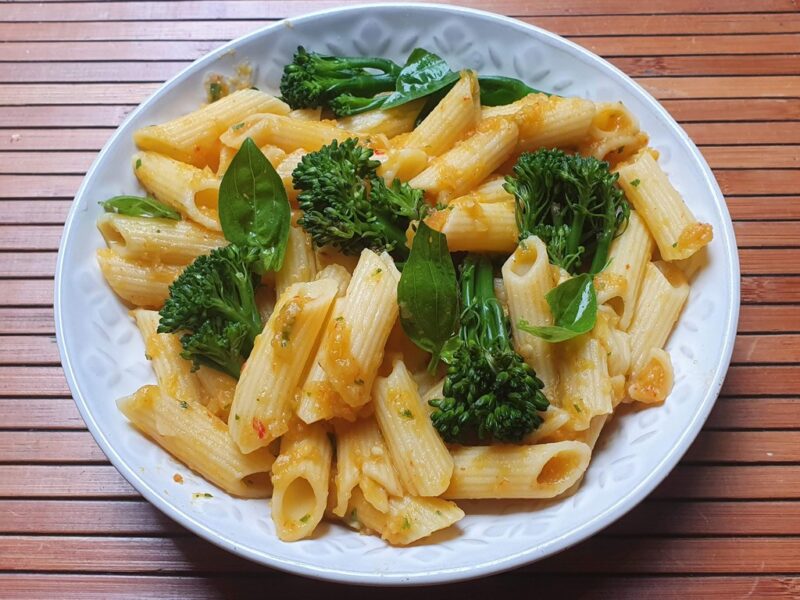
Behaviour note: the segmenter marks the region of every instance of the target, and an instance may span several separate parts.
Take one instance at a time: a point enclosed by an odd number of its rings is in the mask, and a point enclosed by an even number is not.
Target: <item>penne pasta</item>
[[[557,390],[558,382],[558,372],[556,366],[555,346],[520,329],[519,325],[522,320],[533,326],[549,326],[553,324],[553,318],[545,296],[554,286],[546,245],[537,237],[533,236],[521,241],[518,247],[502,267],[503,282],[506,294],[514,347],[543,382],[545,395],[552,400]]]
[[[713,236],[711,225],[698,222],[656,161],[649,149],[644,149],[630,160],[616,168],[619,175],[619,184],[629,200],[646,224],[658,247],[662,259],[668,261],[686,259],[708,244]]]
[[[143,150],[153,151],[179,161],[201,168],[208,166],[213,170],[217,169],[220,152],[219,136],[228,128],[240,122],[253,113],[272,113],[286,115],[289,111],[288,105],[273,96],[257,90],[248,89],[238,91],[188,114],[159,125],[153,125],[137,130],[134,134],[134,140],[137,146]]]
[[[519,129],[513,120],[500,118],[483,119],[476,132],[433,160],[428,167],[409,182],[412,187],[425,190],[426,194],[445,202],[450,199],[466,193],[487,177],[511,157],[517,143]]]
[[[354,488],[359,487],[366,500],[378,510],[384,513],[389,511],[389,496],[401,497],[403,493],[402,485],[392,463],[389,452],[374,417],[370,416],[351,423],[338,421],[335,427],[337,446],[336,502],[332,512],[341,517],[345,517]]]
[[[220,138],[224,145],[237,149],[241,146],[245,139],[250,138],[260,147],[267,144],[277,147],[288,153],[301,149],[309,152],[316,151],[335,140],[341,141],[350,138],[357,137],[357,134],[343,129],[327,121],[315,121],[295,119],[274,114],[265,113],[253,115],[245,119],[241,127],[228,129]]]
[[[111,288],[117,295],[130,304],[146,308],[159,309],[169,295],[169,286],[178,276],[182,270],[181,266],[160,264],[123,258],[110,249],[106,248],[97,250],[97,260],[102,273]]]
[[[250,452],[267,445],[287,431],[291,414],[291,402],[295,389],[306,371],[307,357],[315,345],[336,294],[337,286],[333,280],[323,279],[315,282],[293,284],[279,298],[275,310],[256,341],[250,356],[243,368],[235,393],[228,424],[232,438],[243,452]]]
[[[475,73],[468,71],[463,71],[459,80],[423,121],[414,129],[402,143],[402,148],[416,148],[422,150],[429,156],[437,156],[444,153],[478,126],[481,118],[479,85]]]
[[[209,481],[230,494],[246,498],[269,498],[271,488],[268,475],[274,461],[273,455],[265,447],[249,454],[242,454],[229,436],[225,423],[202,405],[177,400],[165,394],[156,386],[144,386],[135,393],[118,401],[118,407],[132,423],[180,461]]]
[[[483,202],[472,196],[464,196],[454,200],[447,206],[432,213],[425,221],[432,229],[439,231],[447,236],[448,247],[451,252],[459,251],[512,253],[517,246],[518,236],[514,200],[494,202]]]
[[[423,405],[414,381],[402,362],[397,360],[390,375],[375,382],[373,397],[376,418],[403,486],[410,494],[420,496],[438,496],[448,487],[453,470],[453,461],[428,416],[428,411]]]
[[[133,159],[134,171],[141,184],[160,201],[174,208],[190,219],[211,230],[220,231],[218,212],[218,196],[220,180],[212,173],[153,152],[138,152]]]
[[[190,263],[196,258],[226,244],[224,237],[219,233],[186,220],[176,221],[165,219],[141,218],[112,213],[106,213],[97,220],[98,228],[109,247],[118,255],[127,259],[183,265]]]
[[[564,441],[544,444],[518,446],[514,445],[498,445],[478,447],[457,447],[451,450],[455,467],[452,480],[443,497],[451,499],[522,498],[537,499],[552,498],[560,495],[580,479],[588,466],[592,450],[587,444],[575,441]]]
[[[272,467],[272,479],[273,491],[271,507],[273,520],[279,539],[286,541],[294,541],[310,536],[324,515],[327,501],[332,456],[333,451],[325,429],[319,424],[307,425],[297,422],[293,422],[281,439],[280,452]]]
[[[178,335],[157,332],[160,317],[158,312],[144,309],[136,309],[131,312],[145,344],[145,355],[150,360],[158,382],[160,389],[169,396],[179,401],[185,401],[200,404],[206,404],[201,383],[192,369],[192,363],[181,356],[182,348]]]

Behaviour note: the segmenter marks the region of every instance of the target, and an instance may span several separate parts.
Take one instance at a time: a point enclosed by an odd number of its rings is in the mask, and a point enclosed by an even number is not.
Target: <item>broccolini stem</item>
[[[572,272],[573,268],[572,263],[577,255],[583,236],[583,232],[586,215],[586,207],[591,198],[591,193],[584,193],[580,189],[578,202],[574,209],[572,222],[567,240],[566,251],[565,256],[567,260],[566,270]]]
[[[613,202],[607,201],[605,204],[604,228],[602,232],[598,237],[594,256],[590,268],[589,273],[596,274],[600,272],[606,265],[608,255],[611,243],[616,233],[616,208]]]
[[[394,242],[394,247],[391,251],[400,261],[404,261],[408,258],[410,251],[407,245],[406,231],[393,222],[393,220],[378,213],[376,217],[377,222],[379,222],[385,231],[386,237],[390,242]]]
[[[494,276],[491,262],[485,255],[478,258],[476,273],[476,296],[480,308],[481,320],[483,327],[483,340],[485,348],[499,343],[502,346],[507,345],[508,338],[503,311],[494,293]]]
[[[460,331],[460,337],[464,342],[472,340],[479,343],[479,321],[476,304],[476,283],[475,279],[476,263],[476,257],[473,255],[468,255],[462,264],[460,279],[461,296],[462,324]]]
[[[388,75],[392,75],[394,82],[402,68],[391,60],[378,57],[348,57],[342,60],[346,60],[347,67],[353,69],[362,68],[378,70]],[[333,71],[338,71],[340,67],[331,65]]]
[[[388,74],[382,75],[349,78],[333,84],[325,91],[325,97],[332,99],[343,93],[371,98],[378,93],[390,91],[394,90],[395,86],[396,77]]]

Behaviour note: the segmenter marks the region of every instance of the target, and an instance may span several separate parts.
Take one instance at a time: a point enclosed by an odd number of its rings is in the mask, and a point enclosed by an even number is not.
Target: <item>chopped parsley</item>
[[[636,178],[630,182],[630,185],[634,187],[638,187],[640,183],[641,183],[639,178]]]
[[[402,528],[403,530],[407,530],[411,528],[411,523],[406,515],[403,518]]]
[[[135,163],[135,169],[137,169],[138,170],[141,166],[142,162],[141,159],[137,159]]]
[[[412,419],[415,417],[410,409],[406,408],[406,409],[399,411],[399,415],[404,418],[407,419]]]
[[[243,121],[232,126],[231,129],[232,131],[236,131],[242,128],[245,124]]]
[[[183,409],[188,409],[189,407],[188,403],[185,401],[181,401],[180,403],[180,407]]]
[[[307,513],[302,517],[298,520],[302,523],[307,523],[311,516],[311,515]]]

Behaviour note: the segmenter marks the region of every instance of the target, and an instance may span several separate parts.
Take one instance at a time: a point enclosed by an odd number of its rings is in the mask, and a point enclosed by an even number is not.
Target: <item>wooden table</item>
[[[560,555],[515,572],[467,584],[410,592],[424,597],[465,597],[472,592],[602,598],[800,596],[800,193],[800,14],[797,0],[607,0],[471,0],[466,4],[518,17],[564,35],[612,61],[660,99],[701,148],[719,180],[735,222],[742,268],[742,311],[733,363],[720,401],[696,443],[666,482],[633,512],[596,537]],[[74,598],[217,597],[248,594],[303,597],[342,589],[275,572],[229,555],[186,532],[148,504],[124,481],[93,442],[73,404],[60,367],[52,328],[53,273],[63,220],[84,172],[124,115],[189,62],[230,39],[249,32],[274,19],[341,4],[329,1],[193,2],[60,2],[0,4],[0,322],[0,597]],[[373,596],[373,589],[349,589],[350,598]],[[398,598],[409,591],[387,590],[379,594]]]

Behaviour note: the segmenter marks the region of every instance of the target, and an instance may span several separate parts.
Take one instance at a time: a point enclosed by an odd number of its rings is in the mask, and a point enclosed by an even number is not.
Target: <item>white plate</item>
[[[549,32],[494,14],[446,6],[384,5],[338,9],[281,22],[234,41],[192,64],[135,110],[104,147],[81,186],[67,220],[57,263],[55,303],[56,331],[65,373],[79,410],[101,448],[126,479],[153,504],[193,532],[233,552],[270,566],[308,576],[352,583],[385,584],[418,584],[451,581],[490,574],[543,558],[587,538],[631,509],[665,478],[694,439],[714,404],[730,361],[739,307],[739,268],[732,225],[720,190],[704,159],[682,129],[652,97],[619,70],[589,52]],[[226,73],[246,58],[258,67],[257,86],[276,90],[282,68],[298,45],[333,54],[386,56],[401,62],[416,45],[443,55],[453,68],[471,67],[482,73],[519,77],[536,88],[598,100],[624,100],[661,154],[661,163],[698,218],[713,225],[715,238],[710,247],[710,263],[693,284],[689,302],[668,345],[675,367],[675,389],[664,405],[619,417],[601,441],[579,493],[563,501],[550,503],[515,502],[465,503],[468,515],[456,528],[410,548],[392,548],[376,537],[360,535],[340,526],[323,524],[314,539],[285,544],[276,538],[267,501],[233,499],[196,476],[134,430],[116,408],[114,400],[153,380],[141,341],[125,309],[103,281],[94,254],[104,244],[95,226],[100,200],[139,189],[130,166],[133,130],[195,109],[203,100],[202,78],[210,71]],[[192,492],[212,491],[213,499],[192,500]],[[184,475],[184,485],[172,482],[175,472]]]

